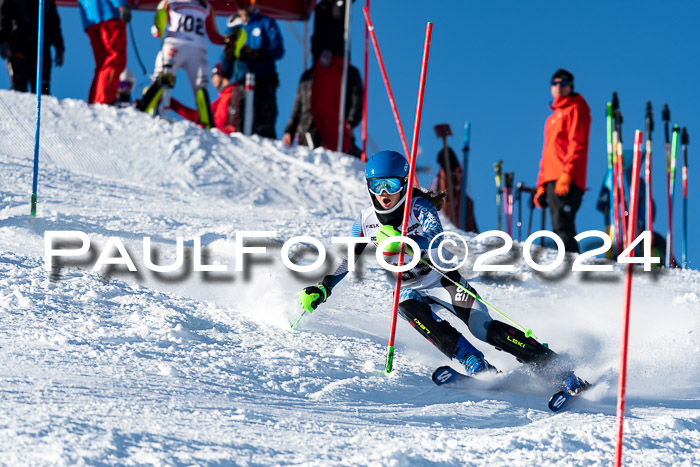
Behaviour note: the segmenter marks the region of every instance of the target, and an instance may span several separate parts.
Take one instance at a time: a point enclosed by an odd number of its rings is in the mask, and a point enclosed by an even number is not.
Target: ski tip
[[[457,373],[454,369],[449,366],[442,366],[435,370],[432,375],[432,379],[434,383],[440,386],[454,381]]]
[[[551,411],[556,412],[562,409],[570,397],[567,391],[560,391],[551,396],[549,401],[548,406]]]

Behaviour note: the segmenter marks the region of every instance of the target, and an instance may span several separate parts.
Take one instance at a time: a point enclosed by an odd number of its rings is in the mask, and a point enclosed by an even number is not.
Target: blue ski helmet
[[[368,161],[366,165],[366,179],[379,178],[401,178],[406,183],[409,171],[409,165],[407,159],[401,154],[392,150],[386,150],[374,154]]]

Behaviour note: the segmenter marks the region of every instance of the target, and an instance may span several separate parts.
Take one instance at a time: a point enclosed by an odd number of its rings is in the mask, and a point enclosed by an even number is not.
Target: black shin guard
[[[436,320],[429,306],[420,300],[410,299],[399,304],[400,311],[417,331],[427,339],[449,358],[453,358],[456,346],[461,334],[446,321],[440,321]]]
[[[494,320],[489,325],[487,332],[487,342],[499,349],[507,352],[515,356],[518,361],[538,366],[545,366],[556,357],[556,353],[546,347],[530,337],[526,337],[523,332],[505,323]]]

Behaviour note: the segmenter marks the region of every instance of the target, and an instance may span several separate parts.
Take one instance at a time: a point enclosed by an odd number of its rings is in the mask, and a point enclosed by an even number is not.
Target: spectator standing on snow
[[[214,10],[206,0],[163,0],[157,5],[156,23],[160,15],[167,18],[164,43],[156,58],[152,84],[145,92],[143,98],[137,108],[144,111],[155,109],[159,103],[163,86],[173,87],[176,70],[182,68],[186,72],[195,96],[196,107],[209,110],[211,105],[208,94],[208,63],[206,51],[207,37],[215,45],[224,45],[224,37],[220,35],[216,27]],[[206,111],[199,115],[201,124],[206,128],[212,127],[213,116]],[[161,31],[154,25],[151,30],[153,37],[160,37]]]
[[[292,112],[286,127],[282,142],[290,147],[297,133],[299,136],[299,144],[314,148],[322,146],[332,150],[337,150],[338,116],[339,107],[338,99],[340,88],[330,98],[327,94],[324,100],[324,86],[315,81],[314,67],[323,66],[320,62],[303,73],[300,80]],[[346,124],[344,134],[343,149],[345,153],[359,157],[361,151],[354,144],[353,128],[359,124],[362,117],[363,89],[360,71],[351,64],[348,70],[348,84],[346,90]],[[314,97],[313,89],[321,96]]]
[[[79,0],[81,15],[84,28],[90,39],[96,64],[95,71],[88,98],[88,103],[109,104],[114,104],[116,97],[120,74],[125,69],[127,61],[127,40],[126,25],[131,19],[131,11],[126,0]]]
[[[250,73],[255,74],[255,90],[254,94],[252,132],[261,136],[276,139],[275,125],[278,113],[276,98],[276,92],[279,82],[275,62],[284,56],[284,48],[282,36],[276,21],[259,13],[254,0],[234,0],[238,12],[227,19],[227,39],[222,56],[222,63],[225,71],[232,73],[232,80],[236,88],[232,102],[231,123],[237,131],[241,132],[244,127],[245,91],[245,74]],[[237,55],[236,44],[241,34],[245,34],[245,42]]]
[[[551,94],[554,99],[551,106],[553,113],[546,119],[544,134],[544,143],[537,184],[535,203],[538,207],[542,208],[548,205],[550,209],[553,230],[563,241],[567,252],[579,252],[576,240],[575,216],[581,204],[586,185],[589,138],[591,121],[590,110],[584,98],[574,91],[574,75],[567,70],[559,69],[554,74],[551,81]]]
[[[211,103],[211,113],[213,117],[214,126],[223,132],[229,134],[234,131],[229,122],[229,107],[233,92],[233,85],[230,81],[230,74],[224,70],[219,61],[211,70],[212,77],[211,78],[212,83],[219,93],[219,97]],[[192,109],[182,104],[174,98],[171,98],[171,109],[186,119],[196,123],[201,121],[198,110]]]
[[[6,60],[10,79],[10,89],[25,92],[30,88],[32,93],[36,93],[39,0],[0,0],[0,57]],[[58,68],[63,65],[65,48],[61,30],[60,18],[54,0],[45,0],[45,21],[42,63],[41,94],[50,94],[51,68],[51,46],[55,49],[55,64]]]

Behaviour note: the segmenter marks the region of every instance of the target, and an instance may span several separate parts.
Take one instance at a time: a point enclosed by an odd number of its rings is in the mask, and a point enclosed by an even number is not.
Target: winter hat
[[[556,78],[562,79],[568,81],[573,84],[574,80],[574,75],[570,72],[564,69],[558,69],[553,75],[551,80],[558,79]]]
[[[217,75],[221,77],[226,79],[230,79],[232,75],[232,71],[228,71],[228,72],[224,70],[221,62],[217,62],[213,67],[211,71],[213,75]]]

